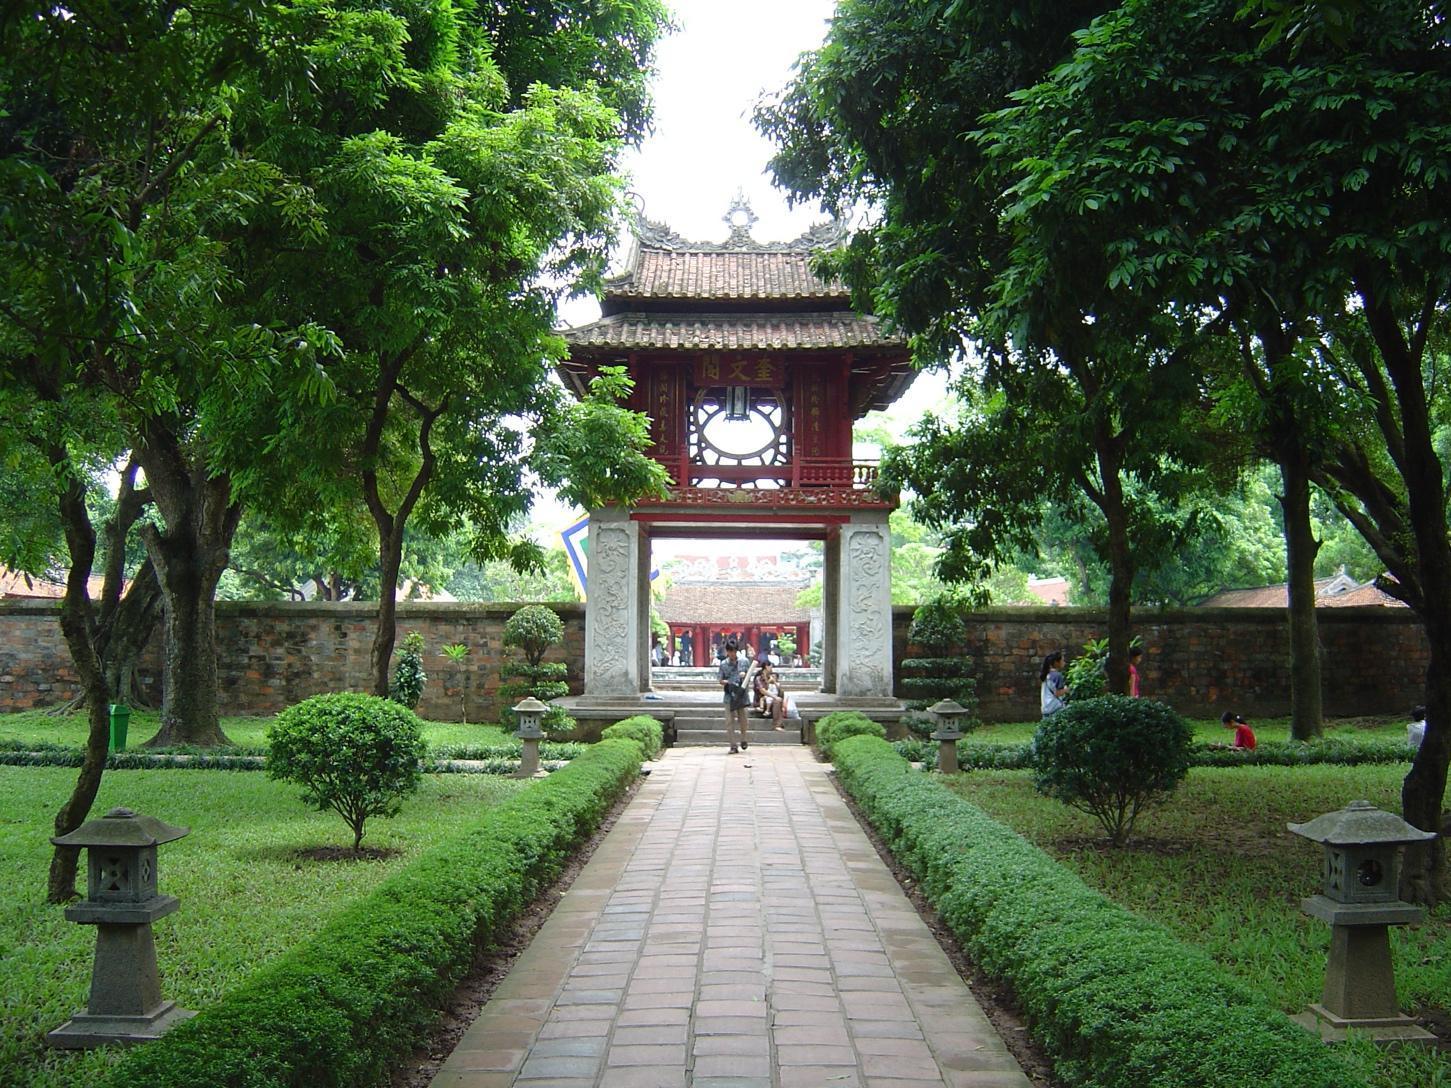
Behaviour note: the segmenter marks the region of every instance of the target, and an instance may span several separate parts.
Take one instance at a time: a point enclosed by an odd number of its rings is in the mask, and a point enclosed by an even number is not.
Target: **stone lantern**
[[[944,698],[927,709],[938,722],[938,727],[931,735],[931,739],[939,741],[938,772],[946,774],[956,774],[959,770],[956,745],[963,735],[959,722],[971,712],[953,700]]]
[[[513,707],[519,722],[515,735],[521,739],[523,746],[520,768],[513,777],[522,778],[532,778],[542,774],[539,759],[539,743],[544,735],[541,725],[542,717],[548,710],[548,706],[530,695]]]
[[[1421,921],[1421,909],[1398,899],[1402,847],[1434,839],[1436,834],[1416,829],[1397,816],[1361,800],[1302,824],[1288,824],[1290,831],[1324,846],[1321,892],[1302,901],[1303,911],[1332,925],[1332,937],[1321,1003],[1293,1018],[1328,1041],[1344,1040],[1348,1028],[1362,1031],[1377,1041],[1430,1040],[1435,1038],[1402,1012],[1397,1003],[1387,927]]]
[[[87,848],[87,898],[65,908],[66,919],[98,928],[88,1008],[46,1035],[50,1045],[63,1048],[87,1048],[115,1042],[127,1043],[157,1039],[178,1022],[195,1014],[161,998],[152,922],[179,909],[177,898],[157,893],[157,846],[188,835],[188,830],[124,808],[117,808],[65,835],[50,839],[54,845]]]

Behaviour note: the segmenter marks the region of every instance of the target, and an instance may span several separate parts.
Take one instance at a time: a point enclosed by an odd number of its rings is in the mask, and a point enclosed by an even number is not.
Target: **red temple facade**
[[[624,273],[607,281],[600,320],[563,332],[570,349],[560,375],[580,395],[601,366],[625,366],[635,382],[632,407],[650,417],[654,453],[673,481],[668,499],[628,510],[592,510],[586,638],[586,694],[627,694],[648,689],[648,571],[650,539],[668,536],[818,539],[825,543],[823,691],[889,696],[891,683],[887,516],[896,503],[875,491],[876,464],[852,457],[852,421],[892,403],[914,378],[906,343],[869,316],[853,313],[845,286],[817,277],[810,268],[811,254],[842,240],[836,227],[822,226],[789,243],[757,243],[749,233],[755,217],[740,199],[726,216],[731,235],[722,243],[689,242],[660,225],[641,221]],[[617,670],[622,657],[631,660],[624,676]]]

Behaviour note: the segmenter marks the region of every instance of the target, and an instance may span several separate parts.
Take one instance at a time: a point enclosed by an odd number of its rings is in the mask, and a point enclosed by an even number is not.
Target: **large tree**
[[[1182,448],[1198,431],[1185,425],[1198,392],[1180,365],[1198,342],[1183,343],[1178,322],[1150,310],[1099,317],[1105,290],[1067,248],[1040,254],[1053,295],[1036,294],[1009,262],[1016,245],[1005,165],[971,137],[982,111],[1006,105],[1072,53],[1074,32],[1109,4],[907,3],[900,0],[858,0],[842,4],[822,49],[804,59],[800,73],[779,100],[758,110],[757,123],[782,145],[771,167],[796,198],[816,198],[838,213],[866,201],[869,222],[829,265],[854,285],[860,302],[915,336],[920,355],[941,360],[960,354],[964,341],[976,341],[983,361],[960,378],[965,397],[980,385],[989,392],[973,415],[955,427],[931,424],[889,464],[888,478],[917,490],[919,517],[949,530],[945,572],[956,578],[980,576],[996,561],[1029,547],[1045,500],[1067,503],[1072,491],[1086,496],[1102,523],[1096,538],[1110,570],[1109,627],[1111,681],[1120,688],[1126,681],[1131,589],[1137,565],[1176,533],[1135,497],[1161,488],[1173,496],[1191,484],[1195,466]]]
[[[260,118],[256,139],[284,171],[309,180],[326,210],[326,232],[313,243],[270,261],[272,299],[282,284],[294,319],[316,318],[338,335],[341,358],[328,369],[341,395],[324,424],[334,443],[308,481],[326,489],[325,507],[349,490],[367,510],[378,538],[379,610],[371,660],[372,690],[385,694],[395,634],[395,601],[406,533],[413,523],[432,536],[469,531],[473,556],[481,561],[507,556],[528,566],[535,550],[510,538],[531,503],[528,469],[557,462],[545,449],[589,419],[613,418],[611,433],[595,428],[599,445],[568,467],[587,500],[628,499],[660,485],[640,447],[639,428],[612,401],[619,382],[604,383],[590,408],[566,403],[550,375],[563,343],[551,332],[559,293],[598,278],[620,201],[614,163],[625,139],[639,136],[649,117],[644,75],[665,16],[656,2],[560,2],[541,8],[517,5],[456,6],[442,1],[370,11],[375,54],[334,72],[300,103],[276,103],[277,119]],[[279,515],[285,529],[312,504],[308,489],[299,487]]]
[[[1405,817],[1420,828],[1439,828],[1451,743],[1451,548],[1447,519],[1447,464],[1440,447],[1451,234],[1451,139],[1441,121],[1451,85],[1451,57],[1445,25],[1428,4],[1403,0],[1359,4],[1349,30],[1332,35],[1308,31],[1269,41],[1228,2],[1151,3],[1131,0],[1083,33],[1071,60],[988,122],[1000,153],[1015,166],[1016,228],[1032,249],[1065,244],[1105,270],[1105,284],[1140,305],[1146,297],[1235,329],[1245,361],[1244,374],[1273,436],[1284,425],[1283,447],[1299,461],[1294,471],[1322,485],[1372,544],[1394,579],[1386,586],[1422,616],[1432,657],[1427,682],[1428,732],[1401,793]],[[1406,870],[1407,895],[1433,900],[1443,879],[1438,847],[1416,852]]]

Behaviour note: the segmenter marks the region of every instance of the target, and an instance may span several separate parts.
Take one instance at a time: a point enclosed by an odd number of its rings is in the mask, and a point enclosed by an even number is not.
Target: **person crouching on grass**
[[[1227,711],[1221,715],[1221,723],[1223,727],[1234,730],[1234,738],[1231,745],[1213,745],[1212,747],[1246,751],[1255,749],[1257,743],[1255,735],[1243,716]]]

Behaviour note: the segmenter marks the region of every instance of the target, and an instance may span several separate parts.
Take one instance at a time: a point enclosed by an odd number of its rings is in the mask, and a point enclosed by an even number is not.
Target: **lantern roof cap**
[[[1407,844],[1427,841],[1436,837],[1435,833],[1423,831],[1414,827],[1395,814],[1380,809],[1364,799],[1350,802],[1344,809],[1322,815],[1302,824],[1288,824],[1288,830],[1310,840],[1330,845],[1344,846],[1355,845],[1388,845]]]
[[[104,816],[89,820],[66,835],[50,838],[54,845],[81,847],[96,847],[119,846],[148,847],[176,840],[188,834],[188,828],[171,825],[155,817],[143,815],[124,807],[111,808]]]
[[[533,696],[528,696],[512,708],[517,713],[537,713],[541,714],[547,712],[550,707]]]
[[[963,715],[970,712],[956,701],[951,699],[942,699],[928,708],[928,712],[937,715]]]

